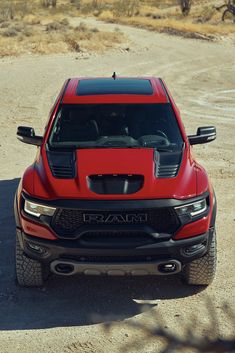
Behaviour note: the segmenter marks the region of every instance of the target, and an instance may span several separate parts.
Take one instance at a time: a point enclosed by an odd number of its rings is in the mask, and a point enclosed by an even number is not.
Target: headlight
[[[42,215],[49,216],[53,216],[55,212],[56,208],[46,206],[42,205],[26,200],[25,199],[24,207],[24,211],[27,213],[36,217],[40,217]]]
[[[180,216],[187,215],[196,216],[206,211],[207,207],[207,204],[206,199],[202,199],[204,200],[197,201],[193,203],[187,204],[183,206],[175,207],[175,209],[178,215]]]

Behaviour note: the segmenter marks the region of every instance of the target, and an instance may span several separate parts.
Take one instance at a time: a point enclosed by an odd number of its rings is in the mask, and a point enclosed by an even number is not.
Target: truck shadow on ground
[[[178,276],[168,277],[141,277],[134,278],[112,277],[76,277],[70,278],[51,276],[44,288],[21,288],[15,284],[14,259],[15,229],[13,211],[13,202],[15,191],[20,180],[18,179],[0,181],[0,298],[0,330],[46,329],[56,327],[88,325],[100,322],[105,322],[109,319],[121,320],[141,313],[143,301],[146,305],[144,310],[150,310],[162,300],[170,300],[194,295],[204,288],[190,287],[182,284]]]

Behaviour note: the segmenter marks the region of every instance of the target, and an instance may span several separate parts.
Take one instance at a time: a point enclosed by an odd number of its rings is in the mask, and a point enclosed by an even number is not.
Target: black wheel
[[[211,244],[208,253],[201,258],[197,259],[186,265],[183,271],[183,281],[190,285],[209,285],[213,280],[215,276],[216,270],[217,259],[216,236],[215,232],[214,232]]]
[[[18,283],[20,286],[31,287],[36,287],[43,286],[44,282],[44,281],[48,276],[48,270],[39,262],[28,257],[24,253],[21,247],[17,235],[16,238],[16,251],[15,256],[16,272],[16,276]]]

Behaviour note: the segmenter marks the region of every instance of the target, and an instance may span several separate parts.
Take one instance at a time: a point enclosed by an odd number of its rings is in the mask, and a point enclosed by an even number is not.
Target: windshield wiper
[[[159,152],[177,152],[181,151],[181,148],[177,148],[171,147],[172,148],[167,147],[169,148],[165,147],[166,148],[162,147],[155,147],[155,150]]]
[[[159,152],[172,152],[175,150],[171,148],[165,148],[161,147],[157,148],[159,147],[155,147],[155,151],[156,150]]]

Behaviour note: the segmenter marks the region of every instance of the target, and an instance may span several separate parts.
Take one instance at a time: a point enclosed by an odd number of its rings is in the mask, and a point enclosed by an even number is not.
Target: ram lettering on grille
[[[119,223],[142,223],[147,222],[147,214],[129,214],[125,215],[119,214],[111,214],[107,215],[97,214],[83,214],[83,219],[85,223]]]

